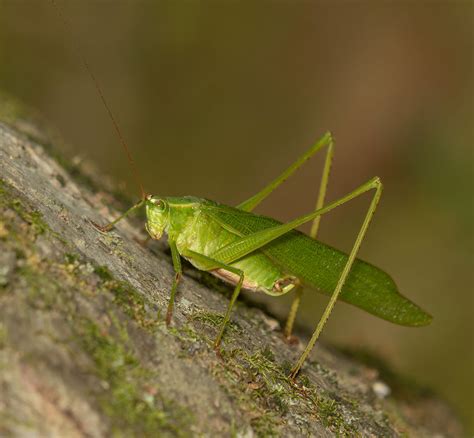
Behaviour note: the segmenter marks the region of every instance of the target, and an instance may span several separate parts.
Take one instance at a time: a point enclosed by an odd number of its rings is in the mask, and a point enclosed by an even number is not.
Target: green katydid
[[[141,188],[141,200],[112,222],[103,227],[93,224],[103,232],[111,231],[114,225],[138,208],[145,206],[147,219],[146,228],[152,239],[160,239],[166,232],[176,275],[172,285],[166,319],[167,324],[171,322],[177,288],[182,274],[181,257],[186,259],[199,270],[206,271],[234,285],[234,290],[214,344],[215,348],[219,347],[233,307],[242,288],[278,296],[296,290],[285,329],[285,336],[290,337],[301,296],[302,286],[308,286],[330,296],[330,300],[319,321],[312,336],[300,358],[291,370],[290,378],[295,378],[315,344],[338,298],[388,321],[407,326],[422,326],[431,323],[431,316],[399,293],[395,284],[388,274],[356,257],[382,193],[382,184],[378,177],[373,178],[346,195],[324,206],[326,192],[333,155],[334,146],[332,136],[328,133],[279,176],[255,195],[233,208],[205,199],[193,197],[162,197],[146,195],[137,173],[126,142],[98,84],[85,59],[81,56],[83,64],[94,83],[129,160],[135,177]],[[252,213],[253,209],[299,168],[307,160],[326,147],[326,154],[315,211],[286,223]],[[369,191],[374,191],[370,205],[349,255],[316,240],[321,216],[339,206]],[[310,236],[297,231],[297,227],[312,221]],[[68,24],[55,2],[51,0],[64,24]]]
[[[176,292],[181,276],[181,257],[186,259],[199,270],[207,271],[235,286],[233,293],[214,345],[218,350],[235,302],[242,288],[278,296],[297,289],[285,330],[285,335],[290,336],[301,295],[301,286],[307,286],[332,296],[309,342],[300,358],[291,371],[291,378],[295,377],[315,344],[337,300],[341,299],[379,317],[401,325],[412,326],[422,326],[430,323],[432,317],[399,293],[393,280],[382,270],[356,258],[357,254],[381,195],[382,185],[378,177],[372,178],[345,196],[323,206],[333,153],[333,140],[328,132],[301,157],[278,177],[254,196],[234,208],[205,199],[187,196],[183,197],[161,197],[146,195],[136,204],[115,220],[104,227],[97,227],[103,231],[110,231],[116,223],[138,208],[144,206],[146,210],[146,228],[152,239],[160,239],[166,232],[171,252],[173,265],[176,273],[171,290],[166,321],[170,323]],[[327,148],[325,161],[316,208],[313,212],[286,223],[281,223],[271,218],[254,214],[252,210],[306,161],[323,148]],[[339,206],[371,190],[374,194],[364,220],[349,255],[315,240],[321,216]],[[309,221],[313,221],[310,237],[295,229]]]

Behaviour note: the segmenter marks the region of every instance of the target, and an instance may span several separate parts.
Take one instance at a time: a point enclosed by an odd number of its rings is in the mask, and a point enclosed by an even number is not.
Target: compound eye
[[[151,198],[150,201],[158,208],[162,210],[165,208],[165,203],[161,199],[155,198]]]

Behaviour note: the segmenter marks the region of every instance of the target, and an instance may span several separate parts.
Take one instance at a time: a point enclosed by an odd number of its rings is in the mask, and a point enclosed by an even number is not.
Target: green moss
[[[308,388],[311,386],[311,383],[309,379],[306,375],[298,376],[300,385],[301,385]],[[291,370],[291,367],[288,372],[288,374]]]
[[[64,257],[65,257],[66,264],[71,265],[75,264],[79,260],[79,256],[76,254],[70,253],[66,253]]]
[[[23,206],[20,200],[15,199],[10,202],[10,207],[19,214],[21,218],[30,224],[33,228],[35,234],[38,235],[43,234],[51,228],[47,225],[44,221],[40,212],[36,211],[27,211]]]
[[[222,350],[222,361],[217,361],[214,372],[217,377],[223,380],[223,387],[228,391],[230,396],[237,400],[242,411],[247,412],[252,417],[251,424],[253,430],[257,436],[278,436],[279,425],[284,421],[282,417],[288,412],[288,401],[294,398],[293,392],[288,379],[274,360],[274,356],[270,349],[266,348],[251,354],[240,348]]]
[[[264,383],[256,392],[255,394],[262,399],[269,408],[275,409],[281,414],[286,414],[288,410],[288,401],[292,396],[292,390],[290,382],[287,376],[279,365],[275,362],[273,353],[267,347],[251,355],[244,355],[245,358],[254,374],[254,380]]]
[[[49,226],[42,220],[42,216],[40,212],[34,211],[30,212],[24,207],[19,199],[8,199],[8,206],[18,214],[24,221],[33,226],[35,234],[42,234],[49,229]],[[4,191],[1,195],[5,195]]]
[[[94,367],[92,371],[97,377],[107,383],[101,387],[107,388],[98,397],[99,404],[109,418],[112,433],[117,436],[188,436],[189,426],[193,417],[189,412],[172,401],[160,396],[157,388],[153,388],[154,375],[152,371],[141,366],[138,359],[134,355],[126,346],[127,337],[123,327],[118,327],[122,339],[116,340],[110,334],[106,333],[94,322],[84,318],[81,322],[78,340],[84,349],[94,361]],[[116,328],[118,323],[115,321]]]
[[[298,411],[303,418],[317,416],[323,425],[340,436],[353,436],[358,432],[355,424],[346,423],[344,415],[344,406],[350,406],[350,400],[345,400],[342,395],[337,397],[332,397],[319,388],[315,387],[305,376],[300,376],[297,386],[288,377],[291,364],[279,364],[270,348],[266,347],[251,353],[241,348],[236,348],[222,352],[224,361],[218,362],[216,372],[217,376],[225,380],[226,387],[230,389],[230,395],[238,400],[242,410],[251,412],[255,418],[251,421],[252,427],[257,436],[273,436],[284,422],[290,406],[299,405]]]
[[[94,268],[94,272],[104,281],[109,281],[113,279],[113,278],[110,272],[107,267],[103,266],[98,266]]]
[[[278,380],[289,381],[286,376],[283,372],[282,368],[274,361],[274,357],[272,352],[266,346],[264,350],[259,350],[251,355],[244,353],[245,359],[249,365],[270,382],[274,382]]]
[[[203,323],[212,327],[219,327],[222,323],[224,316],[221,314],[214,312],[200,311],[196,311],[191,315],[191,319],[197,321],[203,322]]]
[[[194,311],[189,318],[193,321],[198,321],[209,327],[216,328],[220,327],[224,319],[224,315],[215,312],[205,311],[200,310],[198,311]],[[242,333],[240,328],[237,323],[236,323],[231,320],[228,323],[225,330],[223,340],[229,343],[235,340],[235,336]],[[216,334],[217,337],[217,331]]]
[[[8,208],[17,213],[20,218],[30,225],[35,237],[48,232],[63,243],[66,244],[68,243],[57,233],[51,230],[48,224],[44,220],[40,211],[32,210],[25,206],[20,199],[14,198],[8,193],[6,183],[0,179],[0,207]]]
[[[275,357],[273,351],[267,346],[262,350],[261,351],[261,356],[270,362],[274,362],[275,361]]]
[[[337,402],[333,399],[320,397],[318,400],[318,411],[317,413],[321,421],[325,426],[333,428],[339,429],[340,423],[340,415],[337,408]]]
[[[203,340],[202,334],[201,336],[193,329],[189,325],[185,324],[185,325],[178,327],[180,328],[172,327],[167,327],[167,333],[170,334],[178,339],[182,342],[187,344],[191,343],[195,343]]]

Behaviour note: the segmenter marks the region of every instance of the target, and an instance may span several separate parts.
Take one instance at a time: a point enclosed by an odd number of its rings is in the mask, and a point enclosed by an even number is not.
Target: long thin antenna
[[[118,138],[125,152],[131,167],[132,174],[141,191],[141,198],[146,199],[146,193],[128,146],[111,109],[107,102],[97,79],[90,68],[88,63],[75,41],[72,41],[73,48],[81,60],[82,64],[92,81],[106,110],[115,129]],[[66,31],[70,33],[70,25],[68,22],[61,9],[55,0],[51,0],[52,5],[56,10],[61,21]]]

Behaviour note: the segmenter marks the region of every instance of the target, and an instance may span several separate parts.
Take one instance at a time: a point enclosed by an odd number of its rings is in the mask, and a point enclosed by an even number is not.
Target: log
[[[174,272],[165,244],[140,245],[136,240],[144,237],[143,218],[124,219],[110,234],[100,233],[89,221],[105,223],[125,208],[107,180],[59,156],[56,138],[47,128],[32,121],[3,97],[0,113],[0,366],[0,436],[104,437],[109,436],[316,436],[320,437],[345,436],[462,436],[462,427],[450,406],[430,391],[416,386],[382,366],[376,365],[360,352],[346,352],[320,344],[294,384],[287,377],[289,369],[303,349],[304,339],[297,345],[288,345],[283,338],[278,320],[246,301],[239,301],[223,341],[222,357],[217,357],[211,345],[229,299],[230,289],[187,266],[179,291],[172,327],[167,328],[163,320]]]

